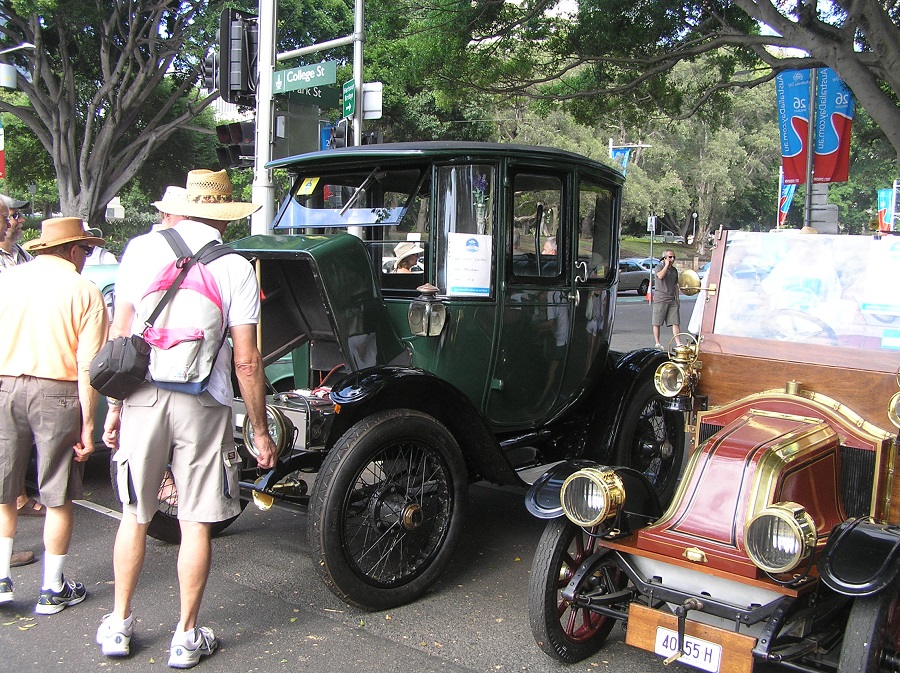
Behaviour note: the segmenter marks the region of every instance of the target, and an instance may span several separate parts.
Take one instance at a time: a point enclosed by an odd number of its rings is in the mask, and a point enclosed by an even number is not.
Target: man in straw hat
[[[64,217],[44,220],[40,237],[24,246],[38,257],[27,264],[16,265],[0,274],[0,323],[11,327],[0,345],[0,513],[0,604],[13,601],[13,586],[9,571],[10,554],[17,524],[16,499],[21,492],[33,444],[36,448],[40,499],[47,509],[44,525],[44,578],[35,613],[49,615],[85,600],[85,585],[64,578],[63,570],[71,538],[73,521],[72,499],[81,499],[83,463],[93,450],[94,419],[97,395],[89,383],[89,364],[107,339],[108,322],[106,308],[98,287],[79,275],[93,246],[104,244],[103,239],[86,235],[79,218]]]
[[[115,608],[103,620],[95,638],[106,656],[127,656],[134,624],[132,604],[145,553],[147,527],[158,506],[159,487],[169,462],[177,490],[181,543],[178,561],[181,613],[171,644],[169,666],[188,669],[216,650],[218,642],[210,628],[198,626],[198,614],[211,563],[210,524],[239,515],[238,459],[233,440],[231,368],[232,348],[226,341],[219,351],[206,392],[196,395],[159,388],[147,381],[123,402],[111,400],[103,440],[116,451],[120,483],[125,480],[135,497],[125,504],[114,548]],[[228,254],[206,265],[221,295],[223,313],[232,338],[235,372],[259,453],[258,464],[262,469],[275,466],[275,447],[266,427],[264,371],[255,338],[260,307],[259,288],[252,265],[238,254]],[[250,216],[260,205],[235,201],[227,171],[194,170],[188,174],[185,194],[166,196],[154,204],[194,253],[210,241],[220,241],[228,222]],[[158,273],[173,260],[173,252],[162,234],[154,232],[133,239],[123,254],[117,279],[115,314],[111,337],[140,333],[147,318],[136,309]]]

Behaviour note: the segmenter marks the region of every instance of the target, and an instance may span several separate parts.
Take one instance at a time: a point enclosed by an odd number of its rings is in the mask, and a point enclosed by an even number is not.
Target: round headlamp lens
[[[810,516],[803,507],[795,503],[778,503],[767,508],[754,517],[747,526],[745,533],[745,545],[748,555],[755,565],[765,571],[777,574],[791,571],[810,555],[816,543],[816,528]]]
[[[585,468],[570,475],[563,484],[560,495],[563,511],[572,522],[583,527],[590,527],[615,516],[624,502],[625,496],[624,485],[614,471],[595,468]]]
[[[660,365],[657,369],[654,378],[654,383],[657,390],[660,394],[666,397],[675,397],[683,390],[686,380],[686,376],[684,370],[676,364],[672,362],[667,362]]]
[[[268,431],[276,447],[278,457],[282,454],[293,437],[293,425],[278,408],[266,405],[266,415]],[[249,452],[255,457],[259,457],[259,450],[255,445],[249,417],[245,417],[242,432],[244,442]]]

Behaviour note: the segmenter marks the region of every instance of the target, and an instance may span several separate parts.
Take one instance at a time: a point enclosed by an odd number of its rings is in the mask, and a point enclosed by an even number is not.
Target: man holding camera
[[[675,266],[675,253],[671,250],[666,250],[660,262],[654,269],[654,285],[652,307],[652,326],[656,349],[662,349],[660,341],[660,327],[664,324],[671,327],[675,338],[680,332],[680,307],[678,278],[679,274]]]

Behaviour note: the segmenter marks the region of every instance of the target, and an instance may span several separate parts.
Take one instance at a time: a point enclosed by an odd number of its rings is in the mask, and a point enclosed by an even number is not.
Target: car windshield
[[[900,296],[891,284],[885,284],[886,270],[900,269],[900,238],[888,237],[783,234],[751,235],[735,232],[729,236],[723,266],[714,328],[715,334],[827,345],[866,350],[900,351]]]
[[[423,171],[413,168],[393,169],[370,168],[357,171],[314,172],[298,176],[289,195],[281,205],[273,229],[278,230],[295,230],[295,234],[307,229],[316,229],[319,234],[323,228],[343,229],[350,226],[395,226],[416,214],[410,206],[422,181]]]

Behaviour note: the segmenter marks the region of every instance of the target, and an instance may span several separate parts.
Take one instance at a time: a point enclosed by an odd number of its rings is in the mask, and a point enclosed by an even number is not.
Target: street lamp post
[[[1,55],[21,50],[31,49],[35,49],[35,45],[27,42],[22,43],[5,49],[0,50],[0,55]]]
[[[4,88],[13,89],[17,89],[17,70],[13,65],[6,63],[0,63],[0,85]],[[2,55],[22,50],[35,49],[35,45],[31,43],[26,42],[0,50],[0,55]]]
[[[693,245],[696,245],[696,229],[698,214],[695,210],[692,214],[693,227],[692,242]]]

